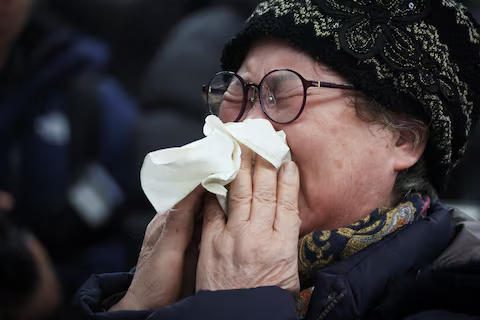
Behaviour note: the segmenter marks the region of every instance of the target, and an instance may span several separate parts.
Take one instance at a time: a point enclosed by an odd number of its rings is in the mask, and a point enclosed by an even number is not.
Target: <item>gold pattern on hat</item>
[[[465,150],[465,143],[454,151],[452,147],[453,131],[458,132],[459,128],[453,128],[451,115],[448,111],[452,103],[460,106],[465,128],[463,141],[469,135],[472,124],[471,113],[473,109],[473,102],[469,100],[469,86],[459,79],[459,67],[452,61],[448,46],[440,40],[438,28],[424,21],[428,0],[352,0],[355,5],[346,7],[344,0],[267,0],[259,5],[250,18],[267,14],[272,14],[277,18],[290,15],[295,25],[304,26],[311,29],[317,38],[329,38],[335,42],[337,50],[342,50],[354,55],[360,65],[367,65],[374,68],[378,80],[390,79],[398,92],[405,93],[420,103],[427,114],[431,115],[431,138],[442,155],[440,161],[447,167],[454,166]],[[470,43],[480,44],[480,34],[470,19],[464,6],[452,0],[438,0],[446,7],[453,8],[456,16],[456,23],[467,27]],[[377,16],[373,5],[384,15]]]
[[[458,24],[465,25],[468,29],[471,43],[476,44],[480,44],[480,35],[478,31],[474,26],[472,22],[468,17],[466,8],[464,5],[451,0],[442,0],[442,5],[447,7],[454,8],[458,8],[455,11],[457,16],[456,23]]]

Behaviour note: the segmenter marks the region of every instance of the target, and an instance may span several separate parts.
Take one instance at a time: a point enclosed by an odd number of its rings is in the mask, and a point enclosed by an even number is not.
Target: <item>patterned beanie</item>
[[[467,141],[477,120],[480,98],[480,41],[479,26],[464,6],[452,0],[267,0],[259,5],[246,22],[241,32],[226,45],[222,59],[222,69],[237,71],[253,43],[265,37],[273,37],[285,40],[291,45],[309,54],[334,70],[354,85],[356,89],[394,112],[409,114],[429,125],[430,134],[425,153],[430,180],[438,192],[443,191],[449,175],[464,153]]]

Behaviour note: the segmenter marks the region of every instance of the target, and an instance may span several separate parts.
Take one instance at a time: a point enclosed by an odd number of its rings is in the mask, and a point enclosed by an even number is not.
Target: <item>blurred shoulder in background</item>
[[[15,224],[33,233],[46,249],[52,260],[67,300],[90,274],[97,271],[122,270],[131,265],[125,238],[118,227],[126,204],[128,184],[136,173],[128,155],[134,125],[138,116],[137,103],[107,71],[109,58],[108,51],[103,44],[68,29],[37,8],[28,0],[14,0],[0,3],[0,48],[2,60],[0,74],[0,188],[3,196],[3,208]]]

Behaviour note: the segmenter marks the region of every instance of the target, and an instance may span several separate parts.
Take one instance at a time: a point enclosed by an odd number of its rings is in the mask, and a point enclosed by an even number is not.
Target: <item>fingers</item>
[[[192,237],[196,215],[199,211],[202,199],[202,196],[205,191],[200,185],[191,193],[173,208],[169,212],[162,214],[166,216],[166,220],[162,231],[160,237],[163,241],[159,241],[159,245],[157,245],[156,250],[162,251],[164,250],[174,252],[184,253]]]
[[[219,204],[217,199],[215,195],[211,194],[207,194],[205,198],[203,214],[204,214],[202,236],[202,243],[208,243],[209,239],[216,234],[222,232],[225,227],[226,223],[226,219],[225,214]],[[205,236],[207,239],[203,240]]]
[[[252,194],[252,151],[248,148],[242,145],[241,146],[241,163],[239,171],[234,181],[231,182],[229,187],[228,212],[228,224],[234,226],[238,225],[249,220],[250,214]]]
[[[296,229],[296,237],[298,236],[301,221],[299,217],[298,206],[298,196],[300,185],[299,172],[297,166],[293,161],[289,161],[282,166],[279,173],[277,191],[277,205],[276,216],[274,225],[274,229],[285,234],[290,234],[295,235],[292,229]]]
[[[267,228],[273,228],[273,225],[275,218],[277,202],[277,172],[276,168],[260,156],[257,155],[256,157],[253,187],[253,194],[251,214],[250,219],[252,223],[261,225]]]

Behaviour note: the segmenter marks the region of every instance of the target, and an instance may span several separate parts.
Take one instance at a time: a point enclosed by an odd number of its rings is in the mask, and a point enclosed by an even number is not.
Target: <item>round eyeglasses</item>
[[[307,89],[311,87],[318,87],[353,90],[354,86],[351,84],[338,84],[304,79],[299,73],[289,69],[276,69],[266,74],[259,84],[247,82],[236,73],[228,71],[224,71],[217,73],[203,89],[209,109],[211,114],[218,116],[224,122],[238,122],[243,116],[249,104],[253,106],[258,96],[262,110],[269,119],[275,123],[284,124],[290,123],[296,120],[300,115],[304,109],[307,95]]]

